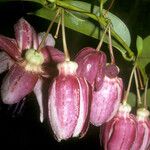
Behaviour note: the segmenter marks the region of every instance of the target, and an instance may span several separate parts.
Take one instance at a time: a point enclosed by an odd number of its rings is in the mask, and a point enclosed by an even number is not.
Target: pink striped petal
[[[120,103],[122,98],[123,84],[122,79],[117,77],[111,79],[106,76],[105,75],[104,80],[101,89],[97,91],[93,91],[93,94],[91,108],[90,121],[93,125],[98,126],[99,126],[108,121],[116,114],[119,107],[119,103]]]
[[[133,143],[136,133],[135,123],[134,120],[133,120],[129,118],[123,119],[125,118],[120,118],[118,121],[116,117],[116,121],[114,125],[112,130],[114,131],[110,132],[110,138],[107,144],[107,146],[108,150],[113,150],[114,147],[115,149],[116,150],[129,150],[131,147]]]
[[[78,78],[78,81],[80,93],[80,106],[79,110],[80,109],[78,118],[76,126],[74,130],[73,137],[77,137],[77,136],[81,135],[82,138],[85,134],[88,128],[88,126],[89,120],[87,121],[86,119],[88,118],[89,119],[89,112],[88,114],[89,110],[88,111],[89,107],[89,95],[90,91],[89,90],[89,86],[85,79],[83,78]]]
[[[65,61],[64,60],[64,53],[61,51],[55,48],[50,46],[46,46],[46,48],[48,52],[48,54],[51,58],[53,62],[58,63]]]
[[[78,136],[82,133],[88,115],[89,97],[88,93],[86,92],[89,92],[89,88],[87,82],[82,78],[77,77],[76,74],[77,64],[74,62],[63,62],[58,65],[59,74],[54,80],[50,89],[49,94],[49,105],[48,103],[49,116],[50,122],[55,135],[56,135],[58,141],[65,140],[69,138]]]
[[[43,103],[43,92],[42,91],[43,87],[42,89],[43,81],[42,79],[39,79],[36,84],[33,91],[34,91],[34,92],[36,96],[37,101],[39,106],[40,112],[40,121],[43,122],[44,118],[44,113],[43,106],[44,108]]]
[[[48,50],[47,47],[43,47],[41,50],[42,53],[44,57],[44,62],[45,64],[53,62],[52,61],[52,59]]]
[[[15,32],[15,36],[19,47],[22,53],[22,49],[23,50],[31,48],[32,44],[32,33],[33,31],[31,26],[25,19],[21,18],[14,26]]]
[[[38,36],[35,30],[34,29],[33,27],[32,29],[33,35],[32,33],[33,39],[33,43],[32,47],[35,49],[38,49],[39,44],[38,37]]]
[[[130,150],[133,144],[136,134],[137,124],[135,118],[131,113],[130,115],[131,107],[126,104],[125,105],[121,105],[119,109],[118,113],[113,119],[106,123],[104,125],[102,129],[103,129],[102,136],[102,140],[104,144],[104,149],[107,150]]]
[[[76,56],[76,61],[78,61],[83,60],[81,59],[89,54],[89,53],[97,51],[93,48],[89,47],[86,47],[84,48],[78,52],[78,54]]]
[[[96,91],[100,89],[102,85],[104,78],[105,75],[104,71],[105,73],[106,61],[107,61],[106,54],[105,53],[101,51],[99,55],[99,63],[97,73],[95,79],[95,89]]]
[[[1,92],[2,100],[5,104],[13,104],[18,102],[28,94],[32,91],[38,79],[37,75],[34,74],[30,72],[25,71],[24,68],[18,65],[13,65],[10,70],[7,74],[3,80],[1,88]]]
[[[150,126],[149,121],[150,123],[149,116],[149,111],[144,108],[143,110],[143,108],[139,108],[137,111],[137,118],[136,116],[137,124],[137,128],[136,137],[134,141],[134,143],[131,149],[132,150],[149,150],[150,142]]]
[[[144,121],[138,121],[137,131],[136,136],[133,147],[132,146],[132,150],[148,150],[149,143],[150,137],[150,128],[147,121],[143,122]]]
[[[51,124],[55,134],[57,137],[58,141],[60,141],[62,139],[67,139],[71,137],[73,133],[76,126],[77,120],[79,115],[79,111],[80,99],[78,92],[75,90],[80,87],[79,86],[77,80],[73,77],[67,77],[59,76],[54,82],[52,87],[50,91],[49,106],[49,111],[50,109],[49,115]],[[68,91],[66,92],[63,91]]]
[[[0,74],[7,70],[9,70],[14,63],[14,62],[11,57],[10,57],[4,52],[0,52]]]
[[[16,40],[6,37],[2,35],[0,35],[0,49],[3,50],[10,56],[14,59],[17,60],[21,59],[21,55],[20,50],[17,45]]]
[[[49,85],[49,81],[48,81],[45,79],[38,79],[38,80],[35,86],[33,91],[34,91],[35,96],[36,96],[40,111],[40,121],[43,122],[46,116],[44,116],[48,113],[45,112],[45,106],[47,110],[47,106],[48,94],[47,90],[44,89],[48,89]]]
[[[47,36],[45,41],[43,45],[44,46],[49,46],[54,47],[55,45],[55,40],[51,34],[47,34],[49,35]],[[45,35],[45,32],[42,32],[38,34],[39,45],[41,43],[42,39]]]

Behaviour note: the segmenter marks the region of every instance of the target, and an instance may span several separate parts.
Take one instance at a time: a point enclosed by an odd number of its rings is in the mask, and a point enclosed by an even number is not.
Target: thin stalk
[[[116,0],[112,0],[107,10],[105,11],[104,15],[105,17],[113,5],[115,1]]]
[[[137,74],[139,81],[140,85],[140,89],[143,90],[144,88],[142,79],[139,68],[137,68]]]
[[[115,59],[112,46],[111,33],[110,29],[111,31],[110,27],[110,25],[108,30],[109,36],[109,49],[111,60],[111,64],[115,64]]]
[[[70,57],[67,46],[66,41],[65,29],[64,20],[64,10],[62,9],[61,13],[62,11],[62,30],[63,42],[63,46],[65,57],[65,61],[70,61]]]
[[[144,99],[144,108],[147,109],[147,94],[148,84],[149,80],[148,79],[145,86]]]
[[[107,25],[107,21],[106,21],[107,19],[103,17],[97,17],[96,15],[86,11],[82,9],[72,5],[68,4],[64,1],[56,1],[56,3],[55,4],[60,7],[73,11],[76,11],[86,15],[87,16],[93,19],[94,20],[95,20],[101,24],[101,25],[105,27]],[[135,55],[134,54],[130,48],[128,46],[118,34],[112,29],[111,32],[112,36],[125,48],[128,53],[130,58],[127,58],[127,56],[124,56],[124,58],[130,61],[135,59]],[[47,0],[49,1],[51,0]]]
[[[42,48],[49,33],[52,27],[60,12],[60,9],[58,9],[56,14],[50,24],[44,36],[43,37],[41,42],[38,47],[37,52],[41,52],[40,51]]]
[[[142,104],[141,98],[140,94],[138,81],[136,69],[135,68],[134,74],[136,87],[137,95],[138,107],[141,103]]]
[[[58,35],[60,27],[61,22],[61,18],[60,17],[58,23],[57,27],[56,32],[54,36],[55,39],[59,38],[58,37]]]
[[[99,0],[100,6],[100,16],[104,15],[103,14],[103,6],[104,0]]]
[[[96,51],[100,51],[104,38],[108,29],[110,25],[111,24],[108,24],[105,29],[103,33],[100,41],[96,49]]]
[[[130,76],[128,85],[127,90],[124,97],[123,104],[127,103],[127,102],[129,95],[130,90],[133,77],[134,71],[136,67],[136,66],[135,64],[133,68]]]

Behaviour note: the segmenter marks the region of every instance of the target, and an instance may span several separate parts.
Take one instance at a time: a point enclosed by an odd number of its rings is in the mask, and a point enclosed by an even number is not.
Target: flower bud
[[[87,81],[91,84],[92,87],[96,90],[100,89],[101,86],[103,81],[104,75],[104,71],[106,63],[106,57],[105,53],[101,51],[99,52],[92,48],[88,47],[84,48],[77,54],[75,60],[78,64],[77,74],[80,76],[85,77]]]
[[[117,114],[113,119],[103,125],[102,132],[102,141],[104,145],[104,149],[107,150],[130,150],[133,144],[136,134],[136,130],[137,126],[136,121],[134,116],[130,114],[131,108],[132,107],[127,104],[121,104]]]
[[[131,149],[132,150],[149,150],[150,142],[150,122],[148,116],[149,118],[149,111],[143,108],[139,108],[137,111],[137,118],[136,116],[137,124],[137,128],[136,139],[135,137],[134,143]]]
[[[83,130],[85,131],[85,125],[87,128],[86,120],[88,116],[89,98],[89,87],[87,82],[84,78],[76,76],[76,70],[78,66],[77,63],[69,61],[64,61],[66,62],[59,63],[58,66],[59,74],[54,80],[51,86],[49,91],[48,108],[49,117],[51,126],[54,133],[58,141],[65,140],[71,137],[76,137],[80,135],[80,136],[84,135]]]
[[[101,89],[97,91],[93,91],[92,102],[91,106],[90,121],[93,125],[98,126],[99,126],[113,118],[115,114],[116,114],[119,107],[120,102],[122,98],[123,84],[122,79],[118,77],[117,76],[118,72],[117,70],[117,66],[113,65],[110,65],[106,67],[105,71],[105,75]]]

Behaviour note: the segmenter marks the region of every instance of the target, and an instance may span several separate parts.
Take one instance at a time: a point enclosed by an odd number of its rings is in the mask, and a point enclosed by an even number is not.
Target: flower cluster
[[[123,80],[118,76],[119,72],[119,68],[113,63],[107,63],[107,57],[105,53],[90,47],[83,48],[76,56],[74,61],[66,60],[63,53],[54,47],[55,41],[51,35],[49,34],[41,49],[38,49],[44,35],[44,33],[37,34],[34,29],[25,19],[21,18],[14,27],[15,27],[15,39],[13,39],[0,35],[0,60],[0,73],[9,70],[3,80],[1,87],[1,95],[3,103],[8,104],[14,104],[19,102],[27,95],[33,91],[35,93],[40,109],[40,119],[43,123],[44,116],[43,103],[48,104],[48,119],[57,141],[66,140],[72,137],[83,137],[86,133],[88,131],[89,123],[93,124],[94,126],[101,127],[101,141],[102,142],[105,150],[147,150],[150,148],[150,130],[149,111],[141,108],[137,110],[137,116],[130,114],[131,108],[127,103],[122,103],[123,95]]]

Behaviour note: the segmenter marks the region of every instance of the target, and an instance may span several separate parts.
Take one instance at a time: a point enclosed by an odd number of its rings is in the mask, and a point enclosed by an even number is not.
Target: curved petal
[[[48,53],[49,55],[52,59],[53,62],[58,63],[65,61],[64,60],[64,53],[61,51],[51,46],[46,46],[46,48],[48,51],[47,55]]]
[[[62,76],[58,76],[54,81],[49,91],[49,105],[48,103],[49,111],[49,117],[52,128],[56,136],[58,141],[61,141],[62,139],[66,139],[65,140],[71,137],[74,130],[76,126],[77,121],[79,114],[80,96],[78,92],[79,88],[78,82],[75,77],[71,76],[65,76],[67,77]]]
[[[32,44],[32,27],[25,19],[21,18],[14,26],[15,32],[15,36],[19,47],[21,51],[27,49],[31,48]]]
[[[44,118],[43,102],[43,95],[42,90],[43,80],[39,79],[36,84],[33,91],[34,91],[34,92],[36,96],[37,100],[40,110],[40,121],[43,122]]]
[[[12,66],[10,70],[3,80],[1,90],[2,101],[6,104],[13,104],[18,102],[28,94],[32,91],[38,79],[38,77],[37,75],[30,72],[25,71],[24,68],[16,64],[17,65]]]
[[[21,53],[19,52],[20,50],[17,45],[16,40],[6,37],[2,35],[0,35],[0,49],[4,50],[6,53],[14,59],[16,60],[21,59]]]
[[[106,76],[105,75],[104,80],[101,89],[98,91],[93,91],[92,104],[91,103],[90,121],[91,123],[96,126],[99,126],[108,121],[116,114],[119,107],[119,103],[120,103],[122,97],[123,85],[122,79],[117,77],[118,78],[115,78],[111,79]]]
[[[80,61],[80,59],[81,59],[89,54],[89,53],[97,51],[93,48],[89,47],[86,47],[84,48],[78,52],[75,58],[76,58],[76,61]]]
[[[34,29],[33,27],[32,29],[33,35],[32,33],[33,39],[33,43],[32,47],[37,50],[37,49],[39,45],[38,36],[35,30]]]
[[[48,50],[46,47],[43,47],[41,50],[42,55],[43,53],[44,58],[44,62],[45,64],[53,62],[52,61],[52,59]]]
[[[48,110],[43,108],[45,108],[46,105],[47,107],[48,93],[45,89],[47,89],[49,86],[49,81],[46,81],[42,79],[38,79],[38,80],[35,86],[33,91],[34,91],[35,96],[36,96],[40,111],[40,121],[43,122],[45,117],[45,114],[48,114],[43,111]]]
[[[14,62],[11,57],[10,57],[4,52],[0,52],[0,74],[7,70],[11,68],[11,67],[14,63]]]
[[[89,95],[90,91],[89,86],[87,82],[84,78],[77,78],[79,86],[80,92],[80,107],[79,105],[80,109],[79,114],[76,126],[74,130],[73,137],[77,137],[77,136],[81,135],[82,138],[86,133],[88,129],[89,125],[89,120],[86,119],[89,119],[89,110],[88,112],[89,106]]]
[[[48,34],[48,35],[46,39],[44,44],[42,45],[45,46],[50,46],[54,47],[55,45],[55,40],[51,34]],[[42,32],[38,34],[39,44],[41,43],[43,36],[44,38],[45,32]]]

